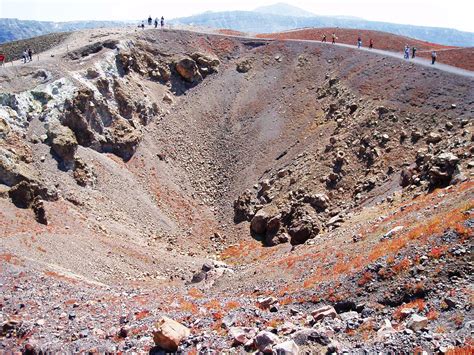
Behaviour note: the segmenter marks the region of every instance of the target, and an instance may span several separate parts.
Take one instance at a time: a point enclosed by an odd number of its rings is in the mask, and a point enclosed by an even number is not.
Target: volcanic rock
[[[181,342],[190,335],[190,330],[183,325],[165,316],[163,316],[156,324],[156,331],[153,332],[153,337],[155,344],[165,350],[170,351],[177,351],[178,348]]]

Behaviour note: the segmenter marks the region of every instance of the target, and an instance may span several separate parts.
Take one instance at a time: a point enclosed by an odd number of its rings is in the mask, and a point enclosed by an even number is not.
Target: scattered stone
[[[408,319],[407,323],[407,327],[413,330],[413,331],[417,331],[427,327],[428,323],[428,318],[414,314]]]
[[[248,346],[252,344],[253,344],[253,340],[255,337],[257,333],[257,328],[241,327],[232,327],[229,331],[230,336],[233,338],[234,345],[244,345]]]
[[[433,132],[431,132],[426,139],[427,143],[435,144],[440,142],[442,139],[441,135],[437,133]]]
[[[273,333],[272,333],[268,331],[260,331],[256,336],[254,341],[255,345],[256,348],[260,351],[264,353],[272,353],[272,348],[275,344],[279,342],[279,337]]]
[[[391,320],[385,319],[383,322],[383,324],[377,332],[378,337],[383,339],[395,333],[396,333],[396,331],[393,327],[390,321]]]
[[[331,318],[333,319],[337,317],[337,313],[335,309],[331,306],[324,306],[322,307],[317,309],[311,312],[311,314],[313,317],[316,322],[325,318]]]
[[[164,316],[156,323],[156,331],[153,332],[153,337],[155,344],[165,350],[170,351],[177,351],[178,348],[181,342],[190,335],[190,330],[183,325],[165,316]]]
[[[298,355],[299,353],[299,348],[297,344],[292,340],[291,340],[275,345],[273,349],[276,354],[277,355]]]
[[[273,297],[269,296],[271,297],[259,298],[257,301],[258,306],[262,309],[266,309],[270,308],[270,306],[274,305],[278,300],[274,297]]]

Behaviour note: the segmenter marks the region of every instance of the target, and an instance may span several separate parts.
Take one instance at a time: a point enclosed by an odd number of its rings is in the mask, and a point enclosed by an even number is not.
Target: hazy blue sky
[[[251,10],[258,6],[267,5],[282,1],[274,0],[242,0],[236,1],[214,0],[70,0],[0,0],[0,17],[11,17],[25,19],[63,21],[80,20],[124,20],[141,19],[149,15],[156,16],[163,15],[167,18],[186,16],[210,10],[214,11],[237,10]],[[286,0],[289,4],[301,7],[320,15],[335,15],[356,16],[371,20],[431,26],[448,27],[474,32],[474,0],[322,0]]]

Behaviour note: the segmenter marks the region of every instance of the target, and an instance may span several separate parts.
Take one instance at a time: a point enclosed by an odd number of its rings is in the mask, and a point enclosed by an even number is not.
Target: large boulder
[[[265,235],[268,230],[268,222],[273,218],[278,215],[278,209],[272,205],[268,205],[258,211],[252,219],[250,227],[251,227],[251,231],[258,235]],[[275,226],[271,227],[274,228]]]
[[[249,72],[252,68],[252,61],[248,59],[243,60],[236,64],[236,70],[240,73],[245,73]]]
[[[329,197],[325,194],[317,194],[309,196],[309,202],[313,207],[319,211],[325,211],[330,205],[330,201]]]
[[[238,197],[234,202],[234,222],[237,223],[244,221],[249,221],[254,216],[255,212],[255,204],[253,200],[251,190],[246,190],[243,194]]]
[[[107,131],[106,141],[102,143],[102,151],[112,153],[122,158],[123,160],[128,161],[134,154],[138,145],[141,141],[142,135],[140,131],[132,127],[126,120],[119,118],[114,123]]]
[[[0,139],[5,139],[8,135],[10,131],[10,128],[8,122],[4,118],[0,116]]]
[[[156,330],[153,334],[153,338],[156,345],[165,350],[173,352],[177,351],[179,346],[182,341],[190,335],[190,330],[186,327],[178,322],[165,316],[163,316],[156,324]]]
[[[199,69],[195,61],[188,57],[183,57],[177,61],[175,66],[176,70],[181,77],[185,80],[190,83],[194,83],[198,82],[202,80],[202,76],[199,71]]]
[[[12,186],[22,181],[36,181],[38,177],[37,173],[27,164],[20,159],[16,154],[0,146],[0,183],[8,186]]]
[[[219,59],[215,56],[210,54],[205,54],[196,52],[198,53],[192,53],[191,57],[197,64],[200,72],[203,77],[208,76],[206,75],[211,74],[217,72],[219,67],[220,63]]]
[[[453,177],[457,171],[457,167],[459,162],[459,158],[455,155],[449,152],[444,152],[437,155],[432,159],[432,163],[429,169],[428,174],[430,184],[432,188],[438,187],[442,187],[446,186],[450,184]]]
[[[73,161],[75,154],[77,150],[78,143],[74,133],[71,129],[58,123],[50,125],[48,132],[48,137],[51,148],[55,155],[59,157],[63,161],[67,163]]]

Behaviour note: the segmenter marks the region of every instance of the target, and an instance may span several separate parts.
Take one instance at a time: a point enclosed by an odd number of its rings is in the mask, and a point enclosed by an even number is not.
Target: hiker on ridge
[[[326,43],[326,34],[324,34],[322,38],[321,42]]]
[[[161,28],[163,29],[165,24],[165,20],[163,16],[161,18]]]
[[[148,25],[151,26],[152,24],[152,19],[151,14],[148,19]]]
[[[333,33],[332,36],[332,44],[335,44],[336,42],[336,38],[337,38],[335,33]]]
[[[158,18],[155,18],[154,23],[154,28],[156,29],[158,25]]]
[[[30,48],[28,48],[28,53],[29,61],[33,61],[32,57],[33,53],[32,49]]]
[[[373,41],[374,40],[370,39],[369,46],[370,49],[373,49]]]
[[[408,45],[409,44],[407,44],[404,49],[404,59],[409,59],[409,55],[410,49]]]
[[[26,48],[23,52],[22,57],[23,55],[23,63],[27,63],[28,54]]]
[[[432,51],[431,55],[432,61],[432,65],[434,65],[437,59],[437,55],[436,51]]]
[[[358,48],[361,48],[362,44],[362,40],[360,36],[359,35],[357,42]]]
[[[412,47],[412,58],[415,58],[416,56],[416,51],[417,51],[416,47]]]

